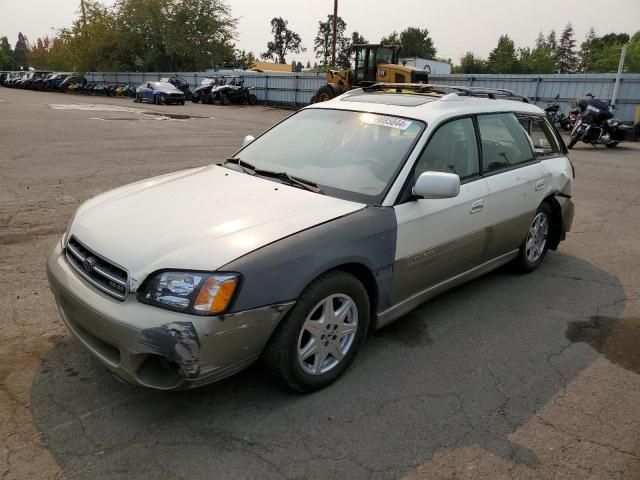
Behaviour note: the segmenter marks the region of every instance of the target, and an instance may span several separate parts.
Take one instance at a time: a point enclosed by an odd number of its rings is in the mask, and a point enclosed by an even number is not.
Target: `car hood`
[[[166,93],[166,94],[170,93],[177,94],[182,94],[184,93],[180,90],[176,88],[170,89],[172,88],[166,88],[162,87],[160,88],[154,88],[154,92],[159,93]]]
[[[218,166],[212,165],[153,178],[122,187],[100,195],[86,202],[79,208],[68,232],[95,252],[129,271],[132,292],[148,274],[160,269],[215,270],[252,251],[286,236],[359,210],[365,205],[319,194]]]

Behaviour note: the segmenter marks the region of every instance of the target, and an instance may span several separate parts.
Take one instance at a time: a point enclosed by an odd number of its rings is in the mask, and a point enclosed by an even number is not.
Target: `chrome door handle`
[[[470,213],[471,214],[477,213],[483,210],[484,204],[483,205],[483,200],[478,200],[474,202],[473,202],[471,206]]]
[[[541,179],[536,183],[535,188],[536,191],[542,190],[544,187],[546,182],[545,179]]]

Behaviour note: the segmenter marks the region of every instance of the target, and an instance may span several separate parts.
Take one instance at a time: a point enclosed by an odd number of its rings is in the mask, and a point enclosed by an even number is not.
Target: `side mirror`
[[[246,146],[255,140],[255,137],[251,135],[246,135],[248,136],[245,136],[242,143],[242,147],[244,147]]]
[[[460,179],[457,174],[444,172],[428,171],[421,174],[418,178],[412,190],[413,195],[427,199],[440,199],[456,197],[459,193],[460,189]]]

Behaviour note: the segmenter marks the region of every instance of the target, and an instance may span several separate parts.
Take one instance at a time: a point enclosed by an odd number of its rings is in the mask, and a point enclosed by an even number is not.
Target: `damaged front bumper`
[[[257,360],[277,324],[295,302],[288,302],[222,316],[202,317],[169,311],[140,303],[133,294],[121,302],[95,289],[76,274],[66,260],[61,244],[57,242],[47,261],[47,274],[61,317],[73,335],[97,358],[109,369],[127,382],[163,390],[186,389],[217,381],[241,370]]]

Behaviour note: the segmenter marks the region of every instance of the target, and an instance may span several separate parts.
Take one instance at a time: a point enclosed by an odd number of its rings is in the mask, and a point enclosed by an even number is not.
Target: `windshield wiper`
[[[256,167],[251,164],[242,160],[239,158],[228,158],[225,162],[225,164],[228,163],[232,164],[237,165],[246,173],[253,175],[255,175],[256,171]]]
[[[286,182],[292,186],[294,186],[308,190],[313,192],[322,194],[323,192],[318,186],[318,184],[302,178],[292,176],[285,172],[277,172],[268,170],[258,169],[250,163],[240,159],[241,158],[228,158],[225,163],[228,163],[239,166],[245,173],[266,177],[275,178]]]
[[[288,182],[292,186],[294,186],[308,190],[313,192],[322,194],[324,192],[319,188],[317,183],[298,177],[292,176],[285,172],[278,172],[266,170],[259,169],[255,169],[254,171],[256,175],[275,178]]]

